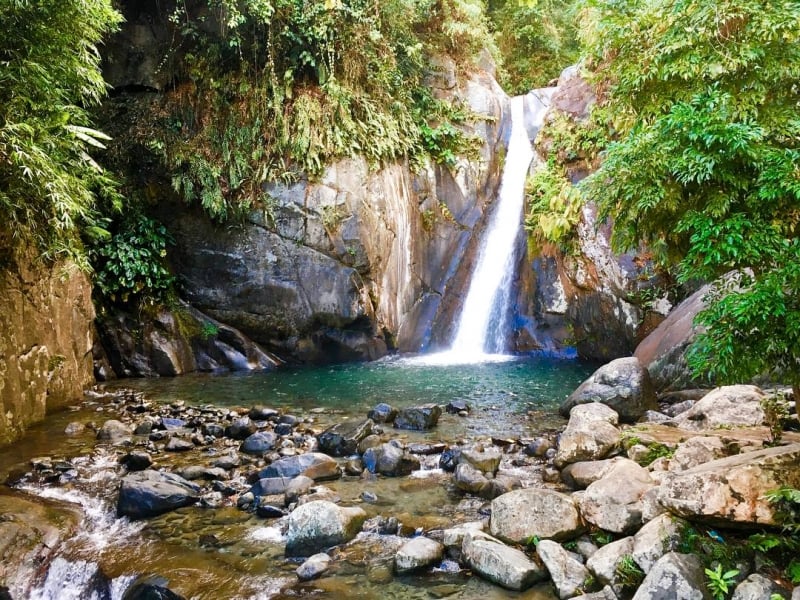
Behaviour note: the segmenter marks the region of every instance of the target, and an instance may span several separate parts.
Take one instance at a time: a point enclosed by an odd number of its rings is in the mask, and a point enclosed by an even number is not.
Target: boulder
[[[459,459],[461,463],[465,462],[471,465],[476,469],[484,473],[488,473],[495,474],[499,467],[502,455],[501,451],[493,445],[485,446],[481,444],[476,445],[462,449]]]
[[[386,443],[369,449],[363,455],[362,460],[366,469],[373,473],[378,473],[389,476],[403,476],[409,474],[420,467],[420,462],[417,457],[404,452],[404,450],[390,443]]]
[[[573,597],[581,591],[590,574],[587,568],[557,543],[549,540],[541,540],[537,546],[537,553],[547,569],[560,598],[565,599]]]
[[[693,341],[696,334],[696,329],[693,322],[695,317],[705,306],[703,299],[710,290],[710,286],[704,286],[671,310],[667,317],[636,347],[634,355],[647,370],[655,389],[660,392],[665,390],[686,389],[690,387],[698,387],[686,360],[686,350]]]
[[[422,536],[418,536],[405,543],[397,552],[395,556],[395,569],[398,574],[402,574],[411,572],[428,567],[441,561],[444,553],[444,546],[440,543],[432,539]]]
[[[389,423],[393,422],[398,413],[398,410],[390,405],[385,403],[379,403],[368,412],[368,418],[372,420],[375,423]]]
[[[193,504],[199,499],[200,487],[174,474],[150,470],[145,470],[129,474],[122,478],[117,505],[117,515],[126,516],[132,519],[141,519],[154,516]]]
[[[519,591],[525,590],[534,584],[547,578],[547,571],[529,558],[524,552],[505,545],[498,540],[481,532],[469,531],[464,536],[462,547],[462,555],[467,565],[478,575],[508,589]]]
[[[589,485],[605,476],[613,466],[622,459],[620,456],[615,458],[592,461],[581,461],[567,465],[561,472],[561,478],[564,483],[574,489],[584,489]]]
[[[104,422],[97,434],[96,439],[100,441],[108,442],[114,445],[118,445],[123,444],[131,440],[133,434],[131,428],[127,425],[118,420],[111,419]]]
[[[279,477],[291,479],[299,475],[305,475],[317,481],[336,479],[340,477],[341,473],[338,463],[332,458],[326,454],[313,452],[281,458],[260,471],[259,478],[266,478]]]
[[[605,458],[620,447],[621,439],[621,433],[617,428],[618,414],[604,404],[596,403],[576,405],[570,412],[570,420],[559,438],[557,452],[554,459],[555,465],[560,468],[575,462]]]
[[[119,461],[130,471],[141,471],[149,468],[152,464],[152,458],[149,453],[141,450],[135,450],[123,456]]]
[[[179,470],[177,474],[189,481],[200,480],[200,479],[210,481],[225,480],[229,478],[229,476],[226,470],[218,467],[208,467],[200,465],[190,465]]]
[[[394,421],[394,427],[399,429],[416,430],[428,430],[435,427],[442,412],[441,406],[435,404],[427,404],[408,408],[400,410]]]
[[[664,600],[668,598],[686,600],[710,600],[710,596],[705,585],[703,566],[698,558],[692,555],[670,552],[662,557],[652,568],[634,595],[633,600]]]
[[[372,434],[374,423],[370,418],[363,421],[343,422],[335,424],[324,431],[317,436],[320,451],[333,456],[348,456],[356,453],[360,442],[368,436]]]
[[[678,427],[695,431],[720,427],[741,426],[754,426],[763,424],[765,415],[760,403],[764,397],[763,393],[758,387],[750,385],[735,385],[719,387],[713,390],[698,401],[688,410],[675,417],[673,421]]]
[[[667,552],[677,550],[681,541],[683,532],[688,525],[685,521],[667,514],[663,514],[646,523],[634,536],[633,548],[630,553],[635,561],[645,574],[649,573],[654,564]]]
[[[647,491],[656,486],[645,469],[629,459],[621,459],[603,478],[589,485],[579,500],[581,515],[587,522],[602,529],[616,533],[630,533],[642,526],[643,497]]]
[[[681,472],[668,474],[660,487],[658,501],[672,513],[690,520],[721,526],[764,526],[777,525],[774,507],[764,497],[765,492],[785,486],[800,489],[800,442],[789,445],[753,451],[711,461]]]
[[[765,600],[771,598],[772,594],[782,591],[772,580],[757,573],[750,575],[743,581],[737,585],[730,600]],[[787,594],[781,594],[783,598]]]
[[[277,419],[280,414],[278,410],[260,405],[253,405],[248,413],[249,418],[255,421],[265,421]]]
[[[570,496],[552,490],[536,488],[527,488],[509,492],[493,499],[489,533],[502,540],[513,543],[525,543],[533,537],[543,539],[566,540],[577,536],[584,528],[575,503]]]
[[[683,471],[694,467],[729,455],[729,453],[721,439],[716,436],[695,436],[678,445],[673,456],[670,461],[669,470],[674,471]]]
[[[285,493],[289,487],[289,484],[294,480],[287,477],[269,477],[267,478],[261,478],[253,484],[249,491],[256,497],[281,495]]]
[[[602,585],[618,586],[617,564],[626,556],[629,556],[633,550],[634,540],[632,536],[629,536],[605,545],[598,549],[586,562],[586,566]]]
[[[302,496],[310,492],[315,483],[313,479],[303,475],[299,475],[288,482],[284,490],[285,498],[285,503],[287,506],[298,500]]]
[[[302,563],[296,570],[297,577],[301,581],[307,581],[315,579],[319,577],[330,568],[331,558],[327,553],[318,553],[311,556]]]
[[[479,494],[489,486],[489,481],[483,473],[468,463],[461,463],[456,467],[454,475],[454,480],[457,488],[465,492],[475,494]]]
[[[231,424],[224,428],[224,436],[237,440],[244,440],[257,431],[257,427],[250,418],[245,416],[234,419]]]
[[[268,431],[260,431],[248,436],[241,445],[239,450],[244,453],[257,456],[261,456],[265,453],[275,448],[278,437],[275,433]]]
[[[338,506],[334,503],[322,500],[318,500],[301,505],[290,514],[288,520],[287,540],[285,554],[290,557],[299,556],[309,556],[330,547],[347,542],[354,538],[358,533],[367,516],[363,509],[357,507],[347,508]]]
[[[571,394],[560,407],[560,413],[566,417],[574,406],[594,402],[606,404],[618,413],[620,420],[627,422],[637,421],[648,410],[659,410],[655,394],[648,372],[634,356],[614,360],[598,369]]]

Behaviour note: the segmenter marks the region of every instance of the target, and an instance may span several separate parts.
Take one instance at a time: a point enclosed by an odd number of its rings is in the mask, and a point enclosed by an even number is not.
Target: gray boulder
[[[420,460],[415,456],[407,453],[402,449],[389,443],[385,443],[367,450],[362,457],[363,465],[372,473],[378,473],[389,476],[403,476],[409,474],[420,467]]]
[[[334,503],[322,500],[318,500],[301,505],[289,515],[288,520],[287,540],[285,554],[290,557],[299,556],[309,556],[332,546],[338,545],[349,541],[357,535],[367,517],[363,509],[357,507],[347,508],[338,506]]]
[[[547,569],[560,598],[565,599],[573,597],[580,592],[590,575],[588,569],[557,543],[549,540],[541,540],[537,546],[537,553]]]
[[[659,489],[658,501],[672,513],[690,520],[718,526],[773,526],[778,524],[775,514],[775,507],[765,499],[765,492],[785,486],[795,488],[800,487],[800,442],[788,445],[748,452],[708,462],[682,472],[668,474]]]
[[[755,573],[750,575],[743,581],[737,585],[730,600],[765,600],[770,598],[772,594],[778,593],[784,598],[788,596],[786,593],[780,594],[782,590],[770,579],[759,574]]]
[[[734,385],[716,388],[699,400],[688,410],[675,417],[673,421],[678,427],[695,431],[720,427],[739,426],[754,426],[763,424],[765,415],[760,403],[764,397],[763,393],[758,387],[750,385]]]
[[[649,410],[658,411],[658,406],[654,389],[647,371],[634,356],[614,360],[598,369],[571,394],[560,407],[560,411],[563,416],[568,416],[573,406],[594,402],[606,404],[617,412],[621,420],[627,422],[636,421]]]
[[[600,583],[614,587],[619,586],[617,571],[617,566],[624,557],[631,555],[634,545],[634,540],[632,536],[629,536],[607,544],[598,549],[587,561],[586,566],[594,575]]]
[[[398,574],[403,574],[426,568],[441,561],[444,553],[444,546],[440,543],[432,539],[423,536],[419,536],[410,540],[400,547],[395,556],[395,569]]]
[[[634,536],[633,548],[630,553],[635,561],[644,573],[648,573],[656,562],[667,552],[677,550],[681,541],[683,531],[689,525],[685,521],[667,514],[663,514],[645,524]]]
[[[281,458],[260,471],[259,478],[268,478],[279,477],[291,479],[299,475],[305,475],[317,481],[336,479],[341,476],[341,471],[337,462],[329,456],[322,453],[311,452],[303,454]]]
[[[662,557],[652,568],[634,595],[633,600],[661,600],[670,599],[693,600],[709,600],[710,596],[705,585],[703,566],[696,556],[671,552]]]
[[[499,467],[502,456],[501,452],[497,447],[490,445],[477,444],[466,448],[462,448],[459,458],[460,463],[468,463],[481,472],[495,474]]]
[[[604,530],[624,534],[631,533],[642,525],[643,497],[647,491],[656,486],[645,469],[629,459],[622,459],[601,479],[591,484],[582,495],[579,501],[581,514],[586,521]]]
[[[591,484],[605,476],[623,457],[613,457],[615,458],[592,461],[581,461],[567,465],[561,472],[561,478],[564,483],[574,489],[584,489]]]
[[[164,448],[167,452],[184,452],[189,451],[195,448],[195,446],[191,441],[175,436],[171,436],[168,441]]]
[[[435,404],[427,404],[408,408],[400,410],[394,421],[394,427],[399,429],[416,430],[428,430],[435,427],[442,412],[441,406]]]
[[[468,531],[464,536],[462,547],[462,555],[464,560],[471,569],[480,576],[508,589],[519,591],[525,590],[534,584],[547,578],[547,571],[529,558],[524,552],[505,545],[498,540],[481,532],[473,531]]]
[[[237,440],[244,440],[249,436],[253,434],[257,431],[257,427],[250,418],[245,416],[234,419],[231,424],[224,428],[224,436]]]
[[[348,456],[356,453],[360,442],[373,433],[374,423],[370,418],[362,421],[344,422],[335,424],[324,431],[317,436],[320,451],[333,456]]]
[[[130,427],[118,420],[107,420],[101,427],[97,434],[96,439],[100,441],[108,442],[114,445],[118,445],[123,444],[131,440],[133,434]]]
[[[621,442],[621,433],[617,427],[618,421],[618,415],[614,410],[603,404],[597,403],[576,405],[570,412],[570,418],[567,426],[559,438],[557,452],[554,459],[555,465],[560,468],[575,462],[600,459],[605,458],[618,449]]]
[[[454,475],[454,480],[457,488],[465,492],[478,495],[482,493],[489,485],[489,481],[483,473],[468,463],[461,463],[456,467]]]
[[[159,515],[186,506],[193,504],[199,499],[200,487],[174,474],[150,470],[145,470],[126,475],[122,480],[118,497],[117,510],[118,516],[126,516],[132,519],[142,519]]]
[[[566,540],[577,536],[584,528],[575,503],[570,496],[552,490],[536,488],[527,488],[509,492],[493,499],[490,526],[490,533],[499,539],[513,543],[525,543],[534,536],[543,539]]]
[[[268,431],[261,431],[248,436],[243,442],[240,447],[240,451],[247,454],[259,456],[275,448],[278,438],[275,433]]]
[[[390,405],[385,403],[379,403],[368,412],[368,418],[373,420],[376,423],[389,423],[393,422],[398,413],[398,410]]]

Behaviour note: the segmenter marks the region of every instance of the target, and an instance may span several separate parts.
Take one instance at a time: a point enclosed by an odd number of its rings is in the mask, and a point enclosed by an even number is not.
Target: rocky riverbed
[[[359,417],[346,419],[329,409],[290,411],[264,406],[223,407],[176,402],[161,404],[135,392],[91,393],[79,417],[64,425],[62,437],[74,441],[62,455],[39,456],[8,476],[14,488],[0,524],[0,549],[4,549],[4,580],[12,598],[46,598],[62,572],[83,572],[82,597],[167,598],[297,597],[346,598],[648,598],[709,598],[702,552],[687,542],[694,535],[743,535],[777,526],[776,507],[765,499],[764,492],[784,486],[800,488],[800,434],[785,432],[782,443],[768,448],[761,389],[747,385],[656,399],[642,369],[624,361],[601,368],[563,404],[569,419],[564,429],[530,437],[437,438],[439,419],[469,419],[471,406],[464,401],[400,408],[381,403]],[[763,557],[742,558],[731,587],[737,600],[800,596]],[[41,513],[34,530],[28,519],[31,504]],[[33,555],[41,566],[33,574],[28,566]],[[26,553],[14,552],[22,539],[28,540]]]

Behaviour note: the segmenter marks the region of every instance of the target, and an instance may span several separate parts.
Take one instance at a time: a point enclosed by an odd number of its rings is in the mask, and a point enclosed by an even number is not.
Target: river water
[[[117,462],[121,449],[97,447],[92,429],[70,437],[63,432],[69,422],[100,425],[114,416],[104,404],[92,401],[75,410],[56,414],[31,429],[21,441],[0,453],[0,474],[11,477],[21,491],[78,505],[85,516],[80,533],[65,544],[46,576],[35,585],[29,596],[38,600],[73,598],[116,599],[137,574],[156,574],[166,577],[175,591],[196,599],[301,597],[378,599],[389,598],[553,598],[546,586],[517,595],[464,573],[439,573],[399,578],[387,576],[384,560],[376,575],[373,558],[381,553],[368,538],[336,560],[331,576],[306,584],[298,584],[293,572],[297,564],[284,558],[280,525],[231,506],[216,508],[189,507],[135,524],[114,515],[118,477],[122,471]],[[260,403],[311,421],[318,429],[347,418],[363,418],[372,406],[383,401],[399,407],[431,402],[465,401],[472,407],[468,415],[443,414],[436,429],[428,432],[387,431],[386,436],[406,443],[443,441],[450,443],[488,437],[526,439],[564,424],[555,412],[559,402],[583,380],[591,369],[577,362],[545,358],[505,358],[499,361],[468,365],[432,365],[419,358],[391,358],[371,363],[309,368],[292,368],[242,375],[192,375],[168,379],[128,380],[105,385],[106,389],[133,388],[154,402],[247,407]],[[436,456],[423,457],[423,469],[407,478],[345,478],[324,484],[341,497],[343,505],[361,505],[370,515],[397,516],[407,530],[440,528],[475,518],[483,501],[467,498],[453,489],[451,476],[436,469]],[[43,455],[71,462],[72,476],[48,483],[31,483],[21,474],[30,469],[30,459]],[[375,493],[380,502],[363,504],[359,499],[363,491]],[[93,588],[101,580],[100,592]]]

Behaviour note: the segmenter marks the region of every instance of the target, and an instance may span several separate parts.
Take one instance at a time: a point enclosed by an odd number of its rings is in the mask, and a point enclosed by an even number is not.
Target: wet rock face
[[[274,367],[279,361],[239,331],[212,318],[181,301],[175,309],[162,308],[152,319],[142,323],[139,317],[111,308],[96,319],[97,342],[93,349],[96,376],[100,381],[114,377],[147,376],[172,376],[197,371],[247,371],[264,370]]]
[[[91,287],[88,278],[71,263],[61,262],[48,266],[23,258],[4,262],[0,272],[0,390],[0,446],[16,439],[32,424],[44,418],[46,412],[77,402],[81,398],[83,389],[93,381],[91,360],[93,307],[91,300]]]

